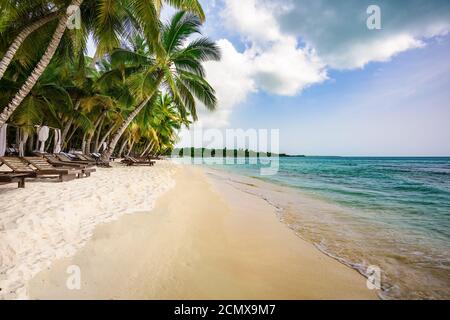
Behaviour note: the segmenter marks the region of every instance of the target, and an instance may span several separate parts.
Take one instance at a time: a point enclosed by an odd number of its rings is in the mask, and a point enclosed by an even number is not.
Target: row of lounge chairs
[[[93,154],[92,155],[59,153],[60,154],[36,153],[34,157],[22,157],[12,156],[0,157],[0,166],[7,166],[11,171],[0,171],[0,184],[13,183],[17,183],[19,188],[25,188],[25,178],[56,178],[59,182],[74,180],[72,179],[89,177],[96,170],[94,166],[109,166],[109,164],[101,161],[100,155]],[[122,163],[128,166],[139,166],[143,165],[152,166],[156,163],[148,158],[139,158],[126,156]]]
[[[12,172],[0,172],[0,184],[11,183],[17,182],[19,188],[25,188],[25,178],[56,178],[59,182],[74,180],[72,179],[88,177],[97,170],[93,167],[96,163],[95,161],[91,162],[87,161],[73,161],[67,158],[63,155],[40,154],[34,157],[0,157],[0,166],[4,165],[9,168]]]
[[[148,158],[138,158],[130,156],[125,156],[123,160],[121,162],[127,165],[128,166],[135,166],[144,165],[153,166],[155,163],[155,161],[153,161]]]
[[[92,153],[91,155],[75,153],[61,153],[57,154],[58,157],[62,157],[65,159],[62,161],[73,161],[77,162],[78,161],[92,163],[99,166],[110,167],[109,163],[101,160],[101,154],[97,153]]]

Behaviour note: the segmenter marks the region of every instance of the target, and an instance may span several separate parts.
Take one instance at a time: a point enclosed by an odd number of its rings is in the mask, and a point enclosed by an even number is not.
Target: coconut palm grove
[[[41,126],[49,127],[50,142],[58,133],[62,151],[77,150],[86,154],[101,153],[104,160],[108,161],[113,154],[119,156],[125,153],[160,155],[170,153],[177,139],[177,130],[197,120],[197,109],[200,105],[211,111],[216,108],[217,102],[214,89],[207,81],[202,62],[220,59],[220,50],[213,41],[201,35],[200,31],[205,15],[197,0],[73,0],[42,1],[38,0],[2,0],[0,24],[0,91],[0,127],[7,123],[8,144],[20,146],[22,154],[32,153],[36,146],[36,134]],[[160,14],[164,5],[170,5],[179,10],[167,21],[161,21]],[[94,58],[87,56],[87,43],[90,36],[96,44],[96,52]],[[46,149],[41,151],[52,151],[53,143],[47,143]],[[74,28],[69,22],[76,18],[78,23]]]

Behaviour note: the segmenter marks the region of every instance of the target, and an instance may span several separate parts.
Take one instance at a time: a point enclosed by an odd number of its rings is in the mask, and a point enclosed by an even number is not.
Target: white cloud
[[[349,69],[362,68],[370,62],[386,62],[399,53],[412,49],[419,48],[425,46],[424,42],[416,39],[410,35],[406,34],[400,34],[387,37],[382,39],[378,39],[365,43],[355,43],[350,46],[338,51],[330,53],[324,56],[324,59],[330,67],[338,69]]]
[[[261,89],[274,94],[289,96],[293,96],[299,93],[308,86],[322,82],[328,78],[323,64],[312,49],[304,48],[298,49],[296,39],[289,37],[275,43],[269,49],[264,51],[260,54],[255,55],[253,62],[254,76],[257,83]]]
[[[279,11],[281,7],[280,5],[273,6],[257,4],[256,0],[225,0],[225,8],[221,13],[221,17],[228,27],[232,28],[244,36],[249,42],[257,42],[276,41],[282,36],[279,29],[279,26],[273,14],[273,11]]]
[[[450,30],[450,2],[446,0],[418,0],[413,3],[408,0],[380,0],[376,3],[381,7],[382,30],[367,30],[366,21],[368,17],[366,10],[371,1],[365,0],[348,0],[344,1],[322,0],[223,0],[224,7],[221,14],[223,20],[230,30],[239,34],[249,45],[265,48],[272,43],[282,41],[290,37],[304,41],[310,47],[315,49],[318,57],[332,69],[350,69],[361,68],[371,62],[380,62],[387,61],[399,53],[424,46],[424,40],[447,34]]]
[[[241,1],[237,0],[226,0],[226,6],[221,13],[221,17],[229,28],[233,28],[242,35],[247,47],[243,52],[239,52],[229,40],[223,39],[217,42],[222,50],[223,59],[219,62],[210,62],[206,64],[207,79],[216,90],[220,108],[214,113],[201,112],[199,124],[208,127],[222,127],[228,125],[228,119],[233,109],[245,100],[250,93],[262,90],[276,95],[293,96],[299,94],[303,89],[311,85],[325,81],[327,77],[324,64],[320,60],[312,48],[300,47],[296,38],[289,35],[283,35],[272,12],[283,12],[287,9],[282,6],[262,6],[254,0]]]
[[[295,96],[311,85],[322,83],[328,79],[327,69],[353,69],[362,68],[371,62],[384,62],[405,51],[426,46],[426,39],[447,34],[450,29],[450,6],[448,0],[437,0],[433,2],[422,0],[417,0],[421,5],[421,11],[405,0],[391,1],[379,0],[382,16],[382,30],[369,31],[366,26],[368,0],[348,0],[344,1],[326,0],[223,0],[210,6],[211,13],[209,25],[214,24],[214,35],[229,32],[241,38],[244,48],[238,50],[230,40],[223,39],[218,42],[223,51],[223,61],[208,63],[206,67],[208,79],[217,91],[219,106],[217,113],[201,112],[200,121],[204,126],[217,127],[227,126],[233,109],[244,102],[250,93],[261,91],[284,96]]]
[[[222,58],[220,62],[206,62],[205,67],[208,81],[215,88],[219,104],[218,110],[213,113],[203,111],[199,117],[199,124],[208,127],[222,127],[228,125],[228,119],[232,109],[244,101],[249,93],[256,91],[255,81],[252,77],[252,62],[246,54],[237,52],[232,43],[226,39],[222,39],[217,42],[222,51]]]
[[[276,42],[265,50],[250,48],[240,54],[229,40],[223,39],[217,42],[222,51],[222,60],[218,62],[209,62],[205,64],[208,82],[215,88],[219,104],[218,110],[213,113],[202,111],[199,117],[199,124],[208,127],[223,127],[228,125],[228,120],[233,108],[244,102],[249,94],[262,90],[274,94],[288,96],[293,96],[299,93],[305,88],[313,84],[325,81],[327,77],[323,64],[312,49],[304,48],[297,48],[295,39],[290,37]]]
[[[379,62],[388,61],[397,54],[409,50],[423,47],[428,39],[447,34],[450,30],[450,2],[446,0],[414,0],[379,0],[375,3],[381,8],[381,30],[369,30],[366,26],[367,14],[366,9],[374,1],[366,0],[348,0],[344,1],[326,0],[270,0],[271,3],[290,3],[289,10],[277,15],[276,19],[280,25],[282,32],[300,38],[311,46],[316,49],[318,56],[332,69],[350,69],[361,68],[371,62]]]

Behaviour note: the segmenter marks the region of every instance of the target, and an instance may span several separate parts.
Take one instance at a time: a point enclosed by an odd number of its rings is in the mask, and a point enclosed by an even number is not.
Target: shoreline
[[[326,247],[312,239],[308,239],[298,228],[298,223],[292,216],[299,212],[302,212],[304,204],[315,209],[314,210],[326,208],[328,210],[333,210],[337,208],[325,198],[312,194],[308,194],[289,185],[272,181],[258,177],[250,176],[215,167],[203,167],[205,173],[217,179],[224,181],[238,190],[245,192],[261,199],[274,208],[278,221],[295,233],[301,240],[313,245],[316,250],[351,269],[357,272],[367,280],[367,275],[366,271],[367,267],[350,261],[333,253]],[[300,206],[294,210],[292,203],[288,203],[294,198],[301,196]],[[377,290],[378,299],[389,299],[385,296],[384,287],[380,290]],[[279,194],[288,194],[288,196],[280,197]]]
[[[448,295],[448,275],[445,271],[445,264],[448,260],[448,244],[430,239],[424,234],[419,234],[420,230],[396,228],[389,218],[377,215],[377,211],[365,210],[350,206],[342,205],[320,194],[311,194],[301,189],[278,181],[250,175],[239,171],[223,168],[209,167],[209,171],[237,188],[255,195],[279,208],[279,219],[301,238],[312,244],[324,254],[357,271],[366,278],[373,268],[380,270],[381,288],[378,292],[379,299],[445,299]]]
[[[377,299],[376,292],[366,289],[366,279],[356,271],[321,252],[313,245],[300,238],[277,217],[276,209],[264,200],[254,195],[239,191],[221,181],[208,175],[208,170],[189,166],[179,166],[174,176],[176,186],[157,199],[153,210],[124,216],[117,220],[97,227],[92,238],[72,257],[58,260],[49,268],[35,276],[28,284],[30,297],[34,299],[199,299]],[[79,265],[82,276],[82,290],[68,290],[65,285],[68,276],[66,272],[69,265]]]

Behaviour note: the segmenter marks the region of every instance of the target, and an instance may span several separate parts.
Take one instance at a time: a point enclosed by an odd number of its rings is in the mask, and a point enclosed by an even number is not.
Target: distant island
[[[246,149],[229,149],[225,148],[221,149],[197,148],[192,147],[190,148],[175,148],[171,154],[176,156],[183,157],[203,158],[216,157],[225,157],[234,158],[243,157],[247,158],[270,157],[305,157],[305,155],[291,155],[284,153],[279,154],[268,152],[257,152],[252,150]]]

